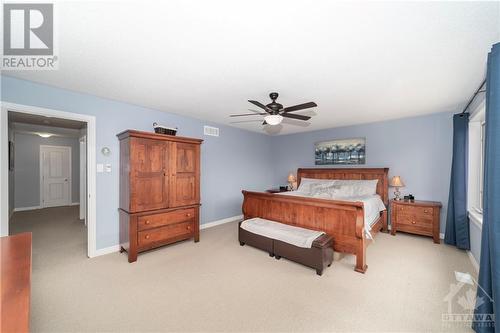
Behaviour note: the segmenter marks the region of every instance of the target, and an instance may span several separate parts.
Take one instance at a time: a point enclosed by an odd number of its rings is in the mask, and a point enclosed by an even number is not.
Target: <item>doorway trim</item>
[[[87,122],[87,215],[88,219],[87,228],[87,253],[88,257],[94,257],[98,255],[96,248],[96,120],[95,116],[81,114],[14,103],[8,103],[1,101],[0,120],[0,192],[1,196],[0,201],[0,235],[5,236],[9,234],[9,195],[8,172],[8,112],[10,111],[79,121]]]
[[[72,175],[72,146],[66,146],[44,145],[40,145],[39,160],[39,170],[40,172],[39,176],[40,186],[40,207],[43,208],[50,207],[54,206],[46,206],[44,202],[45,197],[44,188],[44,180],[43,176],[44,168],[43,157],[42,150],[49,148],[59,148],[57,149],[63,148],[69,152],[69,182],[68,187],[69,185],[68,194],[69,196],[67,204],[68,206],[72,204],[72,186],[73,182]],[[66,205],[61,205],[64,206]]]

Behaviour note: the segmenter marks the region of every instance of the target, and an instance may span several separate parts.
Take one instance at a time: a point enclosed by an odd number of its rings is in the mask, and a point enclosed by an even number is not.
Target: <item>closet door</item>
[[[169,146],[167,142],[158,140],[138,138],[131,138],[130,155],[130,194],[131,198],[130,205],[131,212],[136,212],[167,208],[169,201],[169,183],[168,178],[169,171],[168,167],[169,157]]]
[[[171,153],[171,157],[170,200],[170,207],[184,206],[199,203],[200,199],[199,188],[199,152],[200,146],[195,144],[181,143],[171,143],[170,149]]]

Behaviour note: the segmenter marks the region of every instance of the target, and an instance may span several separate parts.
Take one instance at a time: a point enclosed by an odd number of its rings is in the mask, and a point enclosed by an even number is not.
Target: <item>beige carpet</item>
[[[237,241],[237,223],[230,223],[202,231],[200,244],[188,241],[140,255],[136,263],[128,264],[125,254],[116,253],[92,259],[86,259],[85,229],[79,221],[77,206],[16,213],[11,224],[12,233],[28,230],[33,231],[32,330],[49,332],[98,331],[297,331],[411,331],[416,332],[469,330],[443,324],[441,317],[448,307],[444,299],[454,281],[454,270],[473,273],[473,268],[466,254],[449,246],[433,244],[430,238],[399,234],[395,237],[380,233],[368,249],[368,272],[363,275],[353,271],[353,256],[340,257],[320,278],[313,270],[286,260],[277,261],[265,253],[247,246],[241,247]]]

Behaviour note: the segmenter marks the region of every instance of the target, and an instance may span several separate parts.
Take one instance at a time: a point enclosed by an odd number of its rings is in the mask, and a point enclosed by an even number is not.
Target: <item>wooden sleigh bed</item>
[[[368,267],[366,261],[366,248],[370,242],[365,233],[364,222],[364,204],[360,202],[354,202],[331,200],[257,192],[243,191],[244,200],[242,208],[245,219],[259,217],[287,224],[325,232],[333,238],[334,250],[338,252],[354,254],[356,258],[355,271],[364,273]],[[302,178],[329,179],[370,180],[378,179],[377,193],[388,208],[388,168],[299,168],[297,174],[299,185]],[[372,226],[370,233],[373,236],[381,230],[387,231],[387,210],[380,213],[380,217]]]

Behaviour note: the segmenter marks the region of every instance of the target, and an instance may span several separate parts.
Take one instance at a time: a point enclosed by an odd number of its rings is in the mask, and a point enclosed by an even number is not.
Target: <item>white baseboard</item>
[[[473,266],[477,273],[478,271],[479,273],[479,265],[477,261],[473,255],[471,251],[466,251]]]
[[[219,220],[202,224],[200,226],[200,230],[206,229],[209,228],[223,224],[231,222],[239,221],[243,219],[243,215],[238,215],[236,216],[235,216]]]
[[[30,207],[20,207],[14,208],[13,212],[17,212],[33,210],[41,209],[43,207],[39,206],[32,206]]]
[[[120,245],[114,245],[112,246],[96,250],[93,257],[101,256],[104,255],[112,253],[119,252],[120,248]]]
[[[43,209],[44,207],[38,206],[33,206],[29,207],[20,207],[14,208],[13,212],[17,212],[26,211],[32,210]],[[81,203],[77,202],[75,203],[71,203],[68,205],[66,206],[76,206],[80,204]],[[53,206],[56,207],[65,207],[63,206]],[[46,208],[54,208],[52,207],[45,207]]]

